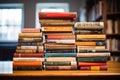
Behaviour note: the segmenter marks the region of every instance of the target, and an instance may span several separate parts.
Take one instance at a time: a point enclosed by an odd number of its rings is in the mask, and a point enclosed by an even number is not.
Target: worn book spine
[[[13,66],[13,70],[17,71],[21,70],[19,71],[23,70],[21,71],[31,70],[29,71],[34,70],[43,70],[43,67],[41,66]]]
[[[42,37],[42,33],[19,33],[19,38],[41,38]]]
[[[106,42],[76,42],[74,43],[78,46],[106,46]]]
[[[26,49],[31,50],[36,50],[37,48],[37,46],[17,46],[17,49],[23,49],[28,50]]]
[[[77,30],[76,29],[75,34],[102,34],[102,30]]]
[[[97,49],[104,49],[105,51],[106,47],[104,46],[77,46],[78,51],[80,49],[94,49],[92,50]]]
[[[49,39],[51,40],[46,40],[47,43],[54,43],[67,44],[75,44],[75,39],[69,40],[71,39],[67,40],[69,39],[64,40],[66,39],[62,40],[58,39],[59,40]]]
[[[76,61],[76,58],[74,57],[48,57],[47,56],[46,61],[54,61],[52,62],[61,61]]]
[[[47,37],[46,38],[50,40],[52,39],[56,39],[54,40],[59,39],[75,39],[75,35],[47,35]]]
[[[76,66],[77,64],[77,62],[75,61],[70,61],[72,62],[68,61],[58,61],[56,62],[48,61],[43,63],[47,66]]]
[[[47,53],[46,52],[45,57],[76,57],[76,53]]]
[[[45,66],[45,70],[77,70],[77,66]]]
[[[77,48],[77,52],[80,53],[92,53],[90,52],[94,53],[98,52],[99,54],[100,52],[103,53],[109,52],[109,50],[107,49],[91,49],[93,48],[89,49],[91,48],[86,49],[82,48]]]
[[[22,31],[22,33],[40,33],[40,29],[36,28],[23,28]]]
[[[102,57],[107,56],[105,57],[110,57],[110,53],[108,52],[103,52],[95,53],[97,52],[93,53],[77,53],[77,57]]]
[[[78,62],[78,66],[106,66],[108,64],[105,62],[98,62],[100,63],[96,62]]]
[[[18,44],[16,45],[21,46],[42,46],[44,44],[41,42],[18,42]]]
[[[44,52],[49,53],[75,53],[77,51],[74,49],[48,49]]]
[[[74,22],[61,22],[63,23],[55,22],[52,23],[50,22],[45,23],[47,22],[43,22],[40,24],[44,27],[45,26],[73,26],[74,24]]]
[[[20,38],[19,37],[18,42],[42,42],[42,38]]]
[[[44,53],[35,53],[37,54],[33,53],[28,53],[30,54],[22,53],[14,53],[14,57],[17,57],[15,58],[20,57],[44,57]]]
[[[38,15],[39,15],[39,19],[43,19],[47,18],[51,19],[50,18],[54,19],[52,18],[60,18],[58,19],[63,18],[61,19],[66,18],[68,19],[69,18],[76,19],[77,15],[77,13],[75,12],[39,12]]]
[[[13,64],[13,66],[27,66],[25,67],[30,66],[42,66],[42,61],[14,61]]]
[[[14,57],[13,60],[14,61],[19,61],[23,62],[22,61],[24,62],[27,61],[25,62],[30,61],[44,61],[44,58],[40,58],[32,57],[22,57],[18,58]]]
[[[103,57],[78,57],[77,60],[79,62],[105,62],[109,60],[109,58],[105,56]]]
[[[42,31],[45,32],[72,32],[73,31],[73,27],[56,27],[52,26],[54,27],[42,27]]]
[[[55,19],[40,19],[39,22],[41,23],[45,23],[52,22],[50,23],[58,22],[62,23],[63,22],[73,22],[73,19],[66,19],[68,18],[64,19],[60,18],[62,19],[55,18],[57,19],[53,18]]]
[[[108,68],[108,66],[80,66],[80,68],[79,66],[80,70],[90,70],[94,71],[107,70]]]
[[[105,34],[101,34],[97,35],[98,34],[91,34],[93,35],[88,34],[84,35],[80,34],[81,35],[77,35],[77,39],[81,38],[85,39],[83,38],[88,39],[93,39],[91,38],[100,39],[103,38],[101,39],[106,39],[106,35]]]
[[[36,53],[38,51],[35,49],[31,49],[33,50],[29,49],[21,49],[23,50],[20,49],[16,49],[16,53]]]

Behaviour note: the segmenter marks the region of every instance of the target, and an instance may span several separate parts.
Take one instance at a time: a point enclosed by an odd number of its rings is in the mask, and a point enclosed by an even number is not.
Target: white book
[[[44,58],[38,58],[30,57],[32,58],[25,57],[23,58],[13,58],[13,61],[44,61]]]

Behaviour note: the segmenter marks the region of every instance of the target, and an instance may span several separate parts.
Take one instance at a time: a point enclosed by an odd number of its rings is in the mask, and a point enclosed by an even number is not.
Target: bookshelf
[[[87,21],[89,22],[94,21],[99,21],[97,22],[102,21],[104,21],[105,28],[104,29],[104,33],[106,34],[107,38],[108,41],[109,39],[110,47],[115,48],[113,47],[117,47],[117,48],[116,50],[112,49],[114,50],[110,49],[110,51],[112,56],[120,56],[119,54],[120,52],[119,46],[113,46],[111,46],[116,44],[120,45],[119,44],[120,38],[119,39],[120,33],[120,28],[119,30],[120,22],[120,12],[119,8],[120,10],[119,6],[120,7],[118,3],[120,2],[119,0],[92,0],[94,1],[87,0],[86,4],[87,14],[86,13],[87,17]],[[93,17],[95,16],[93,15],[99,15],[97,16]],[[113,40],[114,38],[115,40],[115,41]],[[112,43],[112,45],[110,44]]]

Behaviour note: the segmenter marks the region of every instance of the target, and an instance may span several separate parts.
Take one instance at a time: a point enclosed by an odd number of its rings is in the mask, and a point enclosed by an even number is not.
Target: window
[[[18,39],[18,33],[22,32],[21,31],[21,29],[23,25],[22,22],[23,24],[23,4],[0,4],[0,42],[6,42],[17,41]]]
[[[69,12],[69,4],[67,3],[37,3],[36,8],[36,28],[40,28],[40,25],[38,17],[38,12]]]

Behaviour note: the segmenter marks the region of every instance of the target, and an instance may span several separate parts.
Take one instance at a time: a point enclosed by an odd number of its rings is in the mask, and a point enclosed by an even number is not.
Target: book
[[[96,71],[103,70],[107,70],[109,68],[106,66],[80,66],[80,68],[79,66],[80,70],[89,70]]]
[[[93,30],[95,29],[91,30],[83,30],[79,29],[81,30],[77,30],[76,29],[75,34],[102,34],[104,32],[101,30]]]
[[[44,61],[44,58],[40,58],[32,57],[21,57],[17,58],[15,57],[14,56],[13,61],[16,61],[20,62],[18,61],[22,62],[23,60],[23,62],[34,61]]]
[[[76,53],[45,53],[45,57],[76,57]]]
[[[46,65],[45,70],[77,70],[77,66],[47,66]]]
[[[27,53],[25,54],[29,53],[27,54],[32,53],[36,53],[38,51],[35,49],[31,49],[33,50],[29,49],[25,49],[21,50],[22,49],[16,49],[16,53]]]
[[[33,53],[28,53],[30,54],[22,53],[14,53],[14,56],[15,58],[20,57],[44,57],[44,53],[35,53],[37,54]]]
[[[17,45],[20,46],[42,46],[44,44],[41,42],[18,42]]]
[[[21,70],[19,71],[23,70],[21,71],[26,70],[24,71],[28,70],[30,71],[33,70],[43,70],[43,67],[41,66],[14,66],[13,69],[14,71],[18,71]]]
[[[42,42],[42,38],[20,38],[19,37],[18,42]]]
[[[46,49],[46,51],[44,52],[49,53],[76,53],[76,50],[74,49]]]
[[[61,61],[76,61],[76,58],[74,57],[48,57],[47,56],[46,61],[54,61],[52,62]]]
[[[40,33],[41,32],[40,29],[36,28],[22,28],[22,33]]]
[[[42,33],[19,33],[19,38],[41,38],[42,37]]]
[[[106,42],[76,42],[74,43],[78,46],[106,46]]]
[[[96,49],[100,49],[105,50],[107,48],[104,46],[77,46],[78,51],[80,49],[94,49],[92,50]]]
[[[73,27],[56,27],[52,26],[54,27],[42,27],[42,31],[45,32],[72,32],[73,31]]]
[[[44,22],[43,22],[40,24],[44,27],[45,26],[73,26],[74,24],[74,22],[61,22],[63,23],[55,22],[50,23],[52,22],[46,22],[48,23]]]
[[[21,49],[28,50],[26,49],[31,50],[36,50],[37,48],[37,46],[17,46],[17,49],[23,50]],[[43,46],[42,45],[42,47],[43,47]]]
[[[110,52],[98,52],[100,53],[94,52],[96,53],[77,53],[77,57],[106,57],[104,56],[109,57],[110,57]]]
[[[69,18],[76,19],[77,15],[77,13],[75,12],[39,12],[38,15],[39,15],[39,19],[44,19],[48,18],[46,19],[50,18],[48,19],[53,18],[51,19],[55,18],[59,18],[60,20],[60,18],[64,19],[67,18],[68,19]]]
[[[97,35],[98,34],[91,34],[93,35],[88,34],[84,35],[81,34],[76,36],[77,38],[78,39],[82,38],[85,39],[83,38],[88,39],[93,39],[91,38],[95,39],[93,38],[98,39],[106,39],[106,35],[105,34],[101,34]]]
[[[98,62],[100,63],[96,62],[78,62],[78,66],[106,66],[108,64],[105,62]]]
[[[75,61],[70,61],[72,62],[68,61],[58,61],[56,62],[48,61],[43,63],[47,66],[76,66],[77,64],[77,62]]]
[[[69,39],[75,39],[75,35],[46,35],[46,39],[51,40],[52,39],[56,40],[57,39],[66,39],[64,40]]]
[[[42,66],[42,61],[14,61],[13,64],[14,68],[16,66],[24,66],[28,67],[33,66]]]
[[[108,52],[110,51],[107,49],[91,49],[93,48],[89,49],[91,48],[86,49],[82,48],[77,48],[77,52],[82,53],[88,53],[93,52],[91,53],[99,52],[97,53],[103,52],[105,53]]]
[[[109,60],[109,58],[105,56],[101,57],[78,57],[77,60],[79,62],[105,62]]]
[[[54,43],[67,44],[75,44],[75,39],[70,39],[68,40],[69,39],[64,40],[66,39],[62,40],[58,39],[59,40],[55,39],[56,40],[52,39],[49,39],[51,40],[47,39],[46,42],[49,43]]]
[[[87,30],[92,29],[90,30],[94,29],[99,30],[99,29],[103,29],[104,27],[104,23],[102,22],[76,22],[75,24],[75,28],[80,29],[89,29]]]

